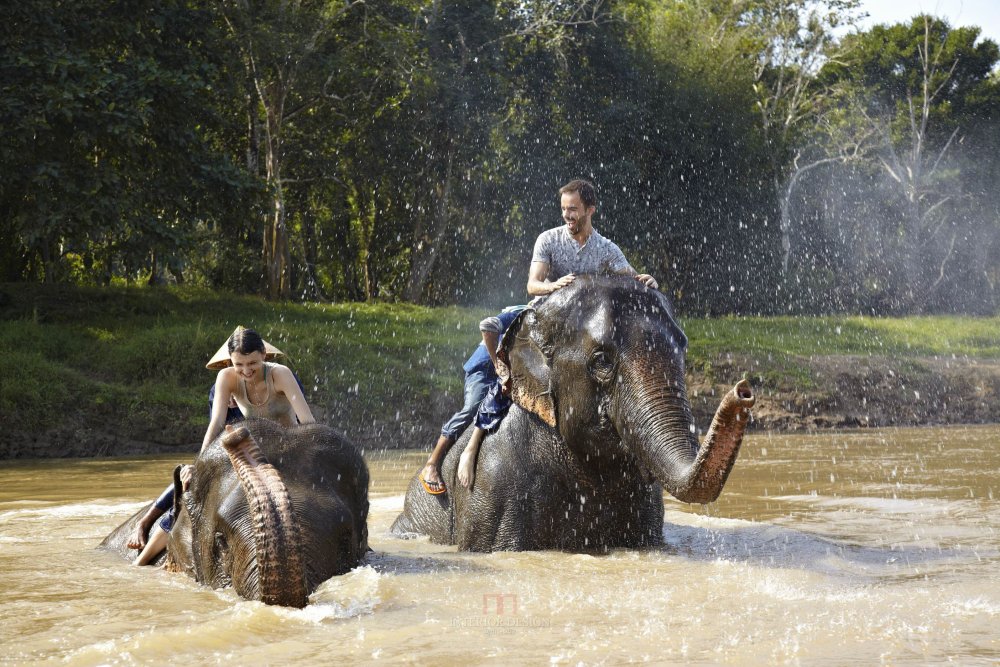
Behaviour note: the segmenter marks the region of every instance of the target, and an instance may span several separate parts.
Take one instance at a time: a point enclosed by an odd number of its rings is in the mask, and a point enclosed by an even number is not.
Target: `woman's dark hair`
[[[228,341],[227,348],[230,355],[236,352],[243,354],[250,354],[254,352],[260,352],[265,355],[265,348],[264,341],[256,331],[243,327],[239,327],[230,337]]]

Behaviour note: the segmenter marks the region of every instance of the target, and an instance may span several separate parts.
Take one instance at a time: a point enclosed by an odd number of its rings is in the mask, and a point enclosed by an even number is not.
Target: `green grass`
[[[899,318],[843,317],[828,316],[824,317],[802,317],[691,319],[682,320],[682,325],[689,337],[689,353],[693,359],[709,359],[728,353],[746,354],[757,357],[774,356],[852,355],[902,357],[924,356],[986,358],[993,359],[1000,358],[1000,317],[984,318],[935,316]]]
[[[275,304],[256,298],[185,288],[87,288],[0,284],[0,351],[6,367],[0,386],[0,411],[6,432],[38,433],[82,420],[87,428],[106,428],[129,438],[131,425],[167,424],[186,442],[198,441],[207,422],[207,391],[215,376],[203,366],[238,323],[252,327],[288,355],[286,362],[303,380],[310,403],[336,418],[341,428],[379,429],[381,424],[432,422],[445,418],[461,397],[461,364],[479,338],[476,324],[491,308],[431,308],[400,304]],[[885,319],[863,317],[683,319],[689,339],[688,367],[707,376],[731,354],[755,360],[755,373],[768,385],[810,387],[809,357],[819,355],[860,355],[898,358],[941,357],[1000,358],[1000,318],[928,317]]]
[[[441,392],[461,392],[461,364],[478,338],[477,324],[487,310],[379,304],[273,304],[260,299],[191,289],[77,288],[31,285],[0,285],[0,351],[11,367],[0,389],[0,407],[10,428],[33,431],[50,428],[68,413],[83,409],[100,422],[110,416],[121,421],[160,420],[203,429],[207,422],[207,392],[216,375],[203,366],[238,324],[254,327],[268,340],[286,353],[286,362],[302,379],[312,403],[322,406],[350,397],[371,406],[415,406]]]

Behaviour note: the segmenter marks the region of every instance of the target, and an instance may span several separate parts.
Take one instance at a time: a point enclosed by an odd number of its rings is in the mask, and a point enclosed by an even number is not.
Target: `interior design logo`
[[[520,611],[519,599],[517,594],[508,592],[483,593],[482,600],[481,614],[477,616],[455,617],[451,619],[451,627],[474,627],[483,628],[488,635],[512,635],[522,630],[527,630],[551,627],[551,620],[522,615]]]

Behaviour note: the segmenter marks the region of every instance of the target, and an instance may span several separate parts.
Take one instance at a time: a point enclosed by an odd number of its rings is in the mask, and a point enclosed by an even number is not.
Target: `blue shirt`
[[[496,380],[496,372],[484,342],[481,342],[465,363],[462,369],[467,373],[471,373],[477,371],[484,372],[490,380]],[[501,313],[495,317],[500,321],[500,329],[499,334],[501,338],[509,326],[520,313],[524,310],[525,306],[520,306]]]

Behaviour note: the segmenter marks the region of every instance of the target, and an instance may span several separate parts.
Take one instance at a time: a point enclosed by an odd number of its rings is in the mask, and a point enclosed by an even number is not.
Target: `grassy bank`
[[[6,368],[0,388],[0,457],[102,454],[189,449],[200,440],[208,415],[206,392],[215,377],[203,365],[238,323],[254,327],[288,355],[288,364],[298,373],[320,418],[345,430],[366,447],[428,446],[440,424],[461,401],[461,364],[478,339],[477,321],[493,309],[430,308],[393,304],[274,304],[259,299],[190,289],[78,288],[35,285],[0,285],[0,344]],[[764,402],[758,411],[764,426],[824,425],[817,417],[839,407],[823,398],[831,382],[868,382],[872,393],[897,393],[904,399],[913,386],[938,386],[947,394],[950,381],[937,381],[938,369],[954,368],[958,377],[967,376],[969,367],[985,373],[968,388],[974,396],[1000,393],[990,379],[1000,360],[1000,319],[938,317],[895,319],[828,317],[820,318],[731,318],[682,321],[690,340],[688,362],[692,401],[700,426],[714,408],[713,395],[746,374],[755,383]]]

